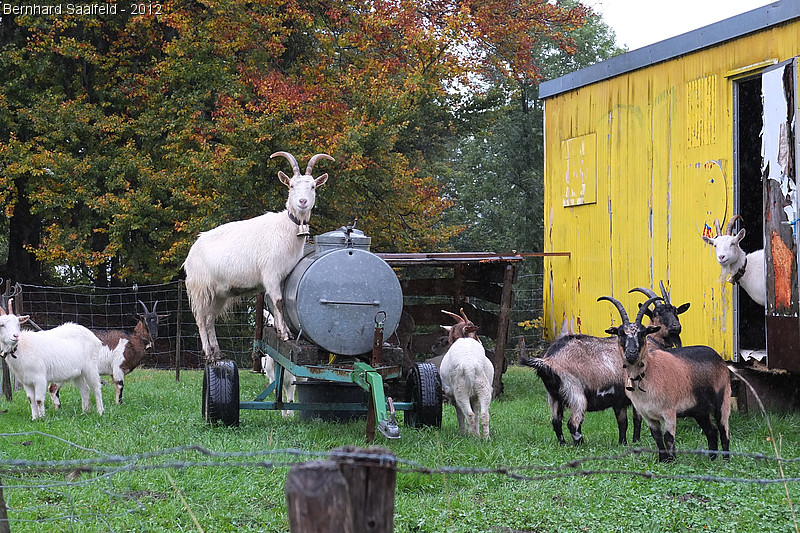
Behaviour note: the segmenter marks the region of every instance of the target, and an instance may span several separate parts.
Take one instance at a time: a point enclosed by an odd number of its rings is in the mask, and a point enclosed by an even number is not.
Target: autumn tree
[[[444,217],[453,223],[467,220],[466,228],[453,241],[458,250],[488,249],[506,252],[515,249],[521,252],[541,251],[544,219],[543,206],[544,167],[543,138],[543,103],[538,97],[539,78],[522,75],[511,77],[499,75],[487,79],[486,91],[467,95],[458,115],[472,124],[471,134],[457,139],[450,145],[443,171],[447,194],[456,200]],[[590,15],[583,26],[567,31],[575,47],[567,51],[562,46],[562,41],[545,37],[539,40],[534,55],[540,59],[538,72],[546,79],[553,79],[624,52],[616,46],[614,32],[596,15]],[[566,5],[577,6],[577,0],[570,0]]]
[[[22,281],[56,279],[102,284],[167,280],[175,276],[197,233],[225,222],[283,208],[286,194],[275,175],[285,162],[268,158],[276,150],[290,151],[301,159],[325,151],[337,159],[317,166],[332,176],[320,193],[311,226],[325,232],[357,218],[377,250],[439,250],[464,227],[464,221],[443,219],[442,213],[451,204],[438,179],[447,142],[468,132],[471,125],[455,116],[460,95],[475,90],[488,75],[517,80],[541,77],[539,43],[546,38],[559,49],[570,50],[569,31],[581,25],[587,11],[541,0],[490,0],[468,3],[444,0],[406,1],[168,0],[155,12],[134,15],[119,3],[117,13],[48,15],[39,13],[3,15],[0,27],[0,187],[8,231],[8,260],[1,274]]]

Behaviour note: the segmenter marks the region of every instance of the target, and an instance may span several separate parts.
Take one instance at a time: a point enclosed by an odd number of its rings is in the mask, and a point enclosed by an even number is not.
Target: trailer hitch
[[[396,419],[393,401],[391,397],[386,397],[387,404],[389,408],[389,414],[388,419],[381,421],[376,428],[388,439],[399,439],[400,435],[399,428]]]
[[[389,397],[389,403],[391,415],[387,413],[387,398],[384,393],[383,378],[374,368],[367,364],[359,361],[354,363],[352,381],[360,386],[369,393],[369,399],[368,422],[370,416],[374,416],[374,421],[377,425],[377,429],[386,437],[392,439],[400,438],[399,429],[395,417],[394,406]],[[373,439],[375,426],[370,428],[368,423],[368,442]]]

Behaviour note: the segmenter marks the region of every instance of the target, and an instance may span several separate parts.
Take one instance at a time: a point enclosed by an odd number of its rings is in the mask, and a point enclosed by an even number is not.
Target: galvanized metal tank
[[[370,239],[359,230],[343,227],[316,237],[314,247],[306,253],[286,279],[283,290],[285,310],[291,328],[313,343],[334,354],[355,355],[371,352],[373,343],[376,315],[384,311],[384,341],[397,329],[402,311],[402,290],[395,272],[384,260],[369,251]]]

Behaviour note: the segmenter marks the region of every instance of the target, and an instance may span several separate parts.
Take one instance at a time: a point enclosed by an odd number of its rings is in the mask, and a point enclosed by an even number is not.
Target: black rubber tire
[[[228,426],[239,426],[239,379],[237,365],[233,360],[220,360],[205,366],[202,396],[202,418],[208,422],[219,423]]]
[[[442,393],[441,380],[436,366],[431,363],[415,363],[412,367],[407,380],[407,399],[415,404],[412,409],[404,412],[404,421],[407,426],[414,427],[428,426],[441,428],[442,420]]]

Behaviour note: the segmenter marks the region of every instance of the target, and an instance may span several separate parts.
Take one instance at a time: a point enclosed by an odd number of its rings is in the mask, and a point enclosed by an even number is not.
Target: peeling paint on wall
[[[774,272],[775,286],[774,290],[775,294],[775,307],[786,311],[791,308],[792,294],[792,270],[794,259],[794,255],[777,233],[773,232],[771,240],[772,244],[772,259]]]

